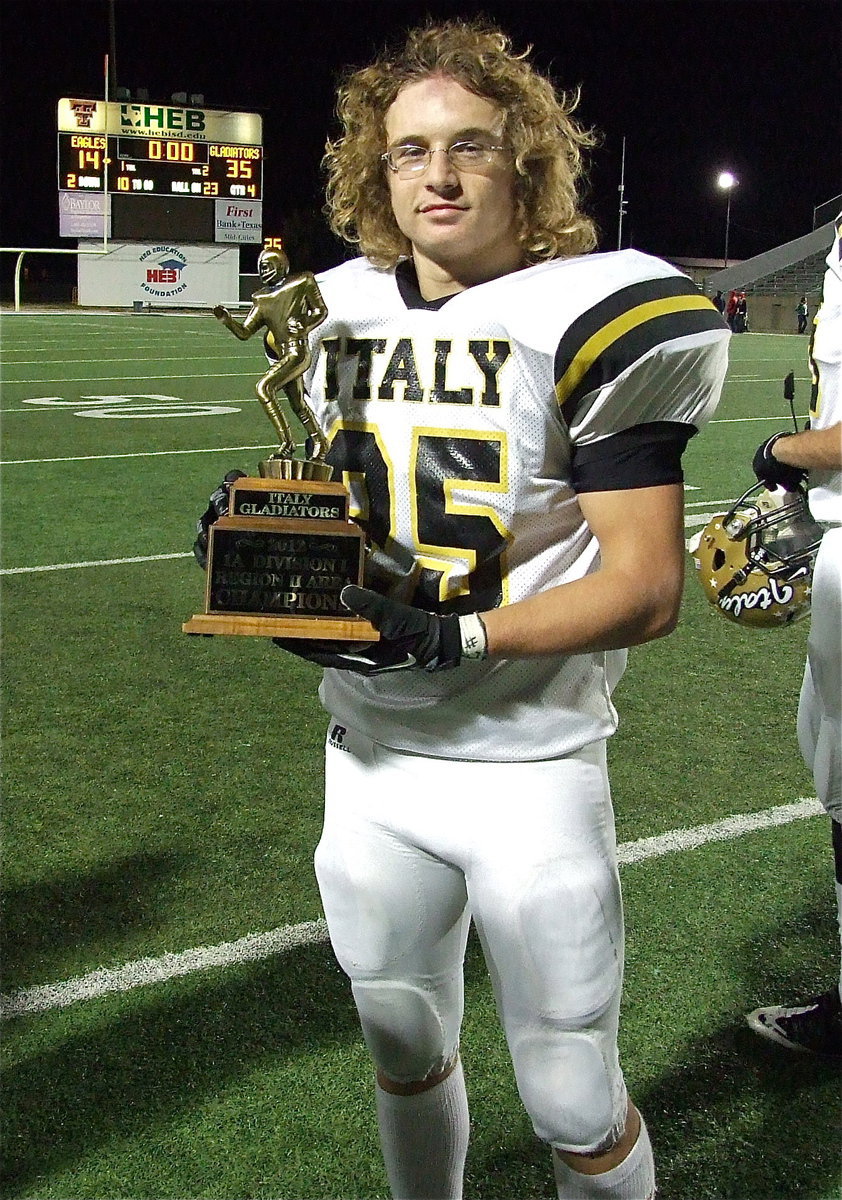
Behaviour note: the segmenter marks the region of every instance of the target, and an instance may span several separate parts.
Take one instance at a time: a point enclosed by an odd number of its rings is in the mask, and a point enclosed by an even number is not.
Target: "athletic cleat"
[[[816,997],[803,1006],[793,1007],[775,1006],[756,1009],[745,1017],[749,1027],[762,1037],[795,1051],[815,1054],[826,1057],[842,1058],[842,1007],[838,987]]]

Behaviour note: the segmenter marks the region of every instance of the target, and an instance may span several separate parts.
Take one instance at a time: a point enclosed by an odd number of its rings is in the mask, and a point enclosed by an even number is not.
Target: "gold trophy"
[[[272,249],[260,253],[257,270],[264,287],[253,294],[251,309],[241,323],[220,305],[212,313],[243,341],[264,328],[264,347],[272,365],[256,385],[256,394],[280,438],[277,450],[259,465],[259,477],[242,476],[230,484],[228,513],[210,526],[205,610],[182,625],[183,632],[195,634],[232,634],[370,642],[380,638],[373,626],[346,610],[339,598],[343,585],[363,582],[364,533],[349,517],[349,496],[343,484],[331,481],[332,469],[324,460],[326,445],[314,415],[306,401],[302,376],[311,362],[308,334],[326,318],[327,310],[312,273],[289,274],[289,263],[284,252]],[[310,458],[295,459],[292,433],[277,396],[282,393],[307,434]]]

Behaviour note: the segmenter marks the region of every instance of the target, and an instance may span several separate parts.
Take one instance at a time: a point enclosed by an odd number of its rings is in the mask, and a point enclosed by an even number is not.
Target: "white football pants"
[[[627,1098],[617,1054],[617,1031],[623,964],[623,924],[613,816],[602,743],[560,760],[502,763],[434,759],[391,750],[334,723],[330,729],[326,757],[326,810],[324,832],[316,852],[316,871],[335,955],[350,979],[366,1042],[377,1067],[396,1082],[422,1080],[451,1062],[457,1054],[463,1009],[463,965],[469,922],[473,918],[486,958],[522,1101],[540,1138],[562,1149],[585,1153],[610,1147],[623,1131]]]
[[[811,624],[808,642],[808,655],[799,703],[797,727],[800,748],[806,764],[812,773],[818,797],[831,816],[842,823],[842,528],[834,528],[824,534],[814,568],[811,603]]]

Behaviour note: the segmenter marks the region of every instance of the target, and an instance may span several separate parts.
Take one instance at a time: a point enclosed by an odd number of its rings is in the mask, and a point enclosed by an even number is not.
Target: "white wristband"
[[[459,626],[463,658],[477,660],[487,658],[487,634],[483,621],[477,612],[459,617]]]

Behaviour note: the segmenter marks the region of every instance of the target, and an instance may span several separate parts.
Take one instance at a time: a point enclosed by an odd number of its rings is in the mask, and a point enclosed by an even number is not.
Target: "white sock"
[[[395,1095],[376,1086],[376,1104],[381,1146],[392,1196],[396,1200],[461,1200],[464,1168],[469,1138],[469,1116],[463,1069],[460,1061],[445,1080],[431,1089],[411,1096]]]
[[[620,1164],[606,1172],[595,1175],[586,1175],[573,1170],[554,1152],[553,1159],[559,1200],[653,1200],[656,1188],[652,1149],[645,1123],[642,1116],[640,1130],[637,1140],[628,1155]]]

